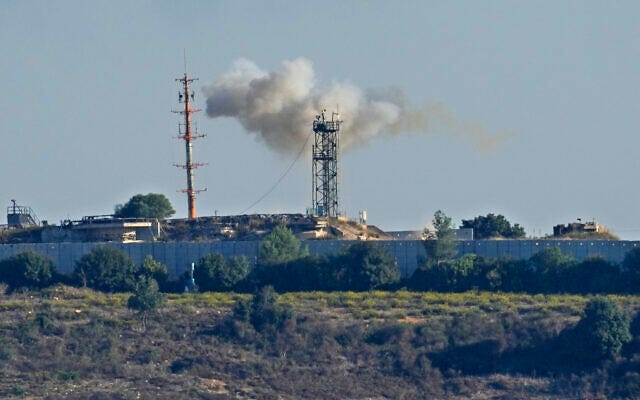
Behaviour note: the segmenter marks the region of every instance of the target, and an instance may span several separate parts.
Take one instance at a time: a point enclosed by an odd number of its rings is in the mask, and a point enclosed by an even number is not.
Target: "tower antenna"
[[[183,54],[184,70],[185,75],[187,71],[187,65],[186,52],[186,48],[183,48]]]
[[[174,164],[175,166],[186,169],[187,184],[187,188],[180,191],[187,194],[188,206],[188,219],[193,219],[197,218],[195,202],[196,195],[207,189],[195,189],[194,178],[194,169],[207,164],[192,162],[193,140],[204,137],[206,135],[199,135],[197,131],[197,127],[192,127],[191,115],[202,110],[192,108],[191,103],[195,97],[194,93],[190,88],[190,84],[198,78],[189,78],[186,69],[186,49],[184,52],[184,61],[185,71],[183,77],[174,80],[180,82],[179,103],[184,103],[184,108],[179,110],[174,110],[171,112],[181,114],[185,119],[178,124],[178,134],[177,138],[184,140],[185,146],[186,164]]]
[[[338,206],[338,146],[340,123],[339,114],[336,112],[332,113],[331,121],[326,119],[326,110],[322,110],[321,114],[316,116],[316,118],[313,122],[313,129],[315,140],[312,149],[312,173],[313,177],[312,200],[312,214],[325,217],[336,217],[339,215]]]

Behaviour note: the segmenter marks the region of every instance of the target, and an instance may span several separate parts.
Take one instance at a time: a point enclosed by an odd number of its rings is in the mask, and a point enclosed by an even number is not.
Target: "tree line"
[[[580,262],[555,247],[549,247],[525,260],[485,257],[469,254],[456,258],[450,220],[443,213],[436,213],[434,220],[437,236],[424,241],[426,256],[412,276],[401,278],[395,258],[382,246],[372,241],[359,242],[345,247],[337,255],[323,256],[311,255],[287,228],[281,226],[274,229],[261,243],[257,264],[253,266],[245,256],[227,258],[217,253],[207,254],[195,263],[193,278],[200,291],[228,291],[251,292],[260,287],[270,285],[278,292],[305,291],[364,291],[377,289],[390,290],[405,288],[424,291],[457,292],[471,290],[538,293],[566,293],[587,294],[610,293],[638,293],[640,289],[640,249],[631,249],[621,264],[614,264],[601,257],[590,257]],[[20,253],[0,262],[0,278],[12,291],[20,288],[39,289],[60,282],[107,292],[132,291],[144,281],[154,280],[162,292],[183,292],[191,277],[189,271],[177,279],[170,280],[166,266],[148,256],[139,266],[123,251],[104,246],[97,246],[78,261],[71,276],[59,275],[49,257],[33,252]]]

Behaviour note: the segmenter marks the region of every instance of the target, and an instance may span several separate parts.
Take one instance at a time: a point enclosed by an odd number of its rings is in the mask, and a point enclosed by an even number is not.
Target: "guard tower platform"
[[[40,222],[31,207],[17,205],[16,200],[11,200],[12,204],[7,209],[7,224],[9,228],[19,228],[21,229],[40,225]]]

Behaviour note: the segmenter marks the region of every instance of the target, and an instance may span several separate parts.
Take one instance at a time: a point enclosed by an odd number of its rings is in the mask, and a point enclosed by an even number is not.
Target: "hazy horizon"
[[[640,113],[640,4],[632,1],[609,3],[587,1],[535,2],[322,2],[192,2],[188,8],[178,4],[151,2],[7,1],[0,12],[0,42],[5,53],[0,62],[3,90],[0,96],[0,127],[7,150],[0,160],[0,205],[10,206],[10,199],[32,207],[40,218],[56,224],[63,219],[108,213],[136,193],[163,193],[169,197],[179,217],[186,217],[186,196],[178,191],[185,186],[184,171],[172,165],[184,162],[184,143],[172,138],[177,135],[178,79],[183,74],[185,50],[189,75],[200,79],[194,85],[196,106],[204,111],[194,116],[200,132],[209,136],[194,143],[194,160],[210,164],[196,171],[196,186],[209,189],[197,198],[198,215],[235,214],[244,210],[273,186],[295,158],[300,142],[281,139],[279,131],[303,134],[306,113],[310,133],[315,109],[323,103],[340,102],[342,119],[351,123],[339,161],[340,209],[353,218],[366,209],[369,223],[387,230],[421,229],[440,208],[456,222],[489,213],[501,214],[525,227],[527,234],[549,234],[555,224],[594,219],[625,239],[640,239],[640,187],[633,185],[639,172],[637,118]],[[243,94],[251,80],[285,72],[285,62],[302,59],[282,90],[257,91],[270,103],[229,109],[229,103],[217,103],[217,113],[208,109],[207,98],[240,58],[251,62],[245,65],[249,78],[232,88]],[[303,213],[311,204],[311,165],[309,148],[275,190],[248,213]],[[274,146],[290,146],[293,150],[278,151]],[[278,74],[270,85],[283,83]]]

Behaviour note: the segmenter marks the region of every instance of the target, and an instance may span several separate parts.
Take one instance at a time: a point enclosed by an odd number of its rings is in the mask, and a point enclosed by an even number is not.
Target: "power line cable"
[[[296,163],[300,158],[305,149],[310,138],[313,132],[310,132],[307,137],[304,143],[297,154],[295,158],[292,162],[271,188],[253,203],[245,209],[238,214],[242,215],[244,214],[258,204],[273,192],[284,179],[288,174]]]

